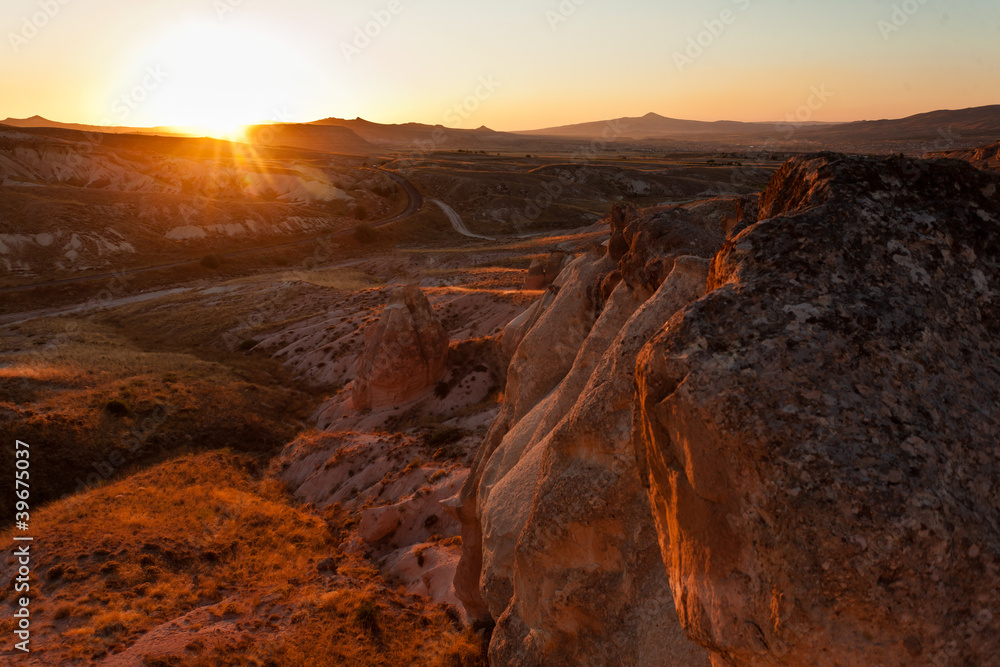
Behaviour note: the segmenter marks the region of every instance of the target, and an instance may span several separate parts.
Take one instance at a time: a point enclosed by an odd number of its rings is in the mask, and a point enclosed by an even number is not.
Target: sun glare
[[[307,68],[289,46],[278,41],[274,35],[249,29],[194,22],[181,25],[165,34],[163,39],[152,46],[148,58],[166,73],[161,89],[155,92],[143,114],[156,124],[182,128],[184,132],[229,139],[242,139],[245,126],[270,121],[290,121],[287,101],[294,98],[292,88]]]
[[[180,125],[169,126],[174,131],[192,136],[204,136],[233,141],[244,141],[247,137],[246,131],[250,123],[230,123],[223,121],[218,122]]]

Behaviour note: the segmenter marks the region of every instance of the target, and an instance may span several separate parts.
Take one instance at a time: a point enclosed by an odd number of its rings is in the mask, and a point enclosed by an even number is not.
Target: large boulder
[[[536,259],[531,262],[524,282],[521,288],[523,290],[540,290],[544,289],[553,283],[569,258],[568,253],[558,251],[551,253],[546,260]]]
[[[359,411],[396,406],[418,397],[441,378],[446,368],[449,340],[445,330],[426,297],[417,286],[410,285],[393,291],[377,325],[366,330],[364,351],[359,358],[352,391],[353,407]]]
[[[713,651],[718,665],[996,665],[1000,651],[1000,184],[1000,176],[955,161],[881,160],[822,154],[795,158],[778,171],[760,200],[759,221],[728,240],[712,263],[707,295],[677,314],[643,350],[638,362],[635,437],[678,615],[687,635]]]
[[[641,348],[672,314],[703,294],[710,258],[723,243],[726,215],[736,215],[736,201],[730,198],[705,207],[678,206],[643,212],[617,206],[612,215],[612,244],[591,249],[566,266],[538,303],[504,333],[504,346],[512,351],[504,403],[483,444],[461,494],[449,505],[463,523],[463,555],[456,574],[455,591],[473,616],[497,623],[490,646],[491,663],[508,665],[649,664],[708,665],[708,652],[686,639],[673,612],[673,601],[657,543],[656,532],[631,443],[635,360]]]

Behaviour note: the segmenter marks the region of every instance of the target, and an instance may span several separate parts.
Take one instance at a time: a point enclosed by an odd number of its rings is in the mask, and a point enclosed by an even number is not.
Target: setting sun
[[[222,138],[237,138],[245,125],[269,121],[289,121],[287,86],[310,69],[296,56],[294,49],[271,35],[248,27],[236,28],[204,21],[191,21],[164,32],[163,38],[150,46],[142,58],[162,71],[162,83],[150,92],[145,115],[158,124],[184,127],[189,131]]]

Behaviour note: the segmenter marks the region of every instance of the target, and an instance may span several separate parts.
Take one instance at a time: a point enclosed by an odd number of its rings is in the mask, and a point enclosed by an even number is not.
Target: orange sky
[[[939,108],[960,108],[1000,102],[1000,4],[993,0],[881,1],[715,0],[709,2],[572,0],[514,0],[492,3],[427,0],[342,1],[288,0],[4,0],[0,15],[7,43],[0,50],[0,117],[41,115],[60,121],[141,126],[191,124],[214,128],[264,120],[302,121],[331,116],[515,130],[655,112],[675,118],[779,121],[804,103],[815,85],[832,93],[811,120],[846,120],[903,116]]]

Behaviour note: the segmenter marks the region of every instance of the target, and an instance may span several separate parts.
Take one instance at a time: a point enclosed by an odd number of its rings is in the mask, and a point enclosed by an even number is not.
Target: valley
[[[643,139],[595,148],[591,139],[551,135],[497,139],[484,130],[450,134],[453,150],[407,150],[426,128],[365,125],[356,154],[339,152],[348,126],[328,123],[278,128],[242,143],[202,138],[82,132],[62,127],[0,127],[0,434],[32,444],[33,651],[18,664],[179,665],[804,664],[821,652],[840,665],[868,656],[893,666],[923,654],[981,664],[995,647],[997,536],[973,528],[996,523],[996,428],[996,307],[998,186],[992,149],[971,146],[928,159],[755,149],[651,151]],[[946,366],[972,360],[982,369],[974,396]],[[14,600],[15,565],[2,564],[3,602]],[[914,369],[938,365],[933,383]],[[857,490],[870,487],[882,510]],[[316,139],[331,126],[340,139]],[[989,584],[973,591],[965,575]],[[789,572],[807,573],[812,590]]]

